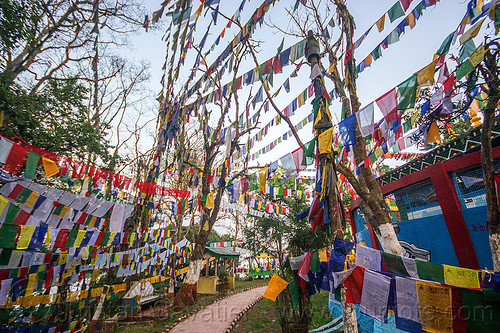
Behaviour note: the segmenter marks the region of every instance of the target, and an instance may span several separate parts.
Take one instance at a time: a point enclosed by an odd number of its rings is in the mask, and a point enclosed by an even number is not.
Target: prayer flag
[[[384,29],[385,21],[385,13],[378,21],[377,19],[376,25],[378,29],[379,33],[380,32]]]
[[[439,284],[421,281],[416,281],[417,293],[420,317],[421,319],[422,329],[431,332],[453,332],[452,303],[451,288]]]
[[[387,13],[389,17],[391,23],[393,22],[400,17],[401,17],[404,15],[404,11],[403,9],[400,1],[397,1],[389,10]]]
[[[25,173],[25,177],[33,180],[36,174],[36,170],[38,163],[40,159],[40,155],[32,151],[28,151],[28,157],[26,165]]]
[[[420,87],[425,87],[430,86],[433,84],[434,80],[435,69],[436,65],[436,61],[433,61],[433,62],[419,71],[417,73],[417,79]]]
[[[369,269],[379,271],[381,270],[381,252],[378,250],[358,244],[356,246],[356,265]]]
[[[279,276],[275,273],[272,277],[268,285],[264,294],[263,293],[263,297],[268,299],[274,302],[276,301],[276,297],[285,289],[288,284],[288,282]]]
[[[360,312],[361,312],[382,322],[386,322],[387,310],[391,280],[391,278],[376,272],[369,270],[365,270],[360,306]]]
[[[42,158],[42,162],[47,179],[48,178],[59,173],[59,169],[57,165],[54,161],[43,156]]]
[[[417,295],[416,284],[415,280],[403,278],[404,277],[395,277],[396,295],[396,301],[395,316],[396,328],[410,332],[421,332],[422,328],[420,322],[420,318]]]
[[[377,99],[376,102],[381,111],[384,116],[384,118],[387,122],[388,123],[397,117],[396,116],[395,111],[397,107],[397,88],[394,88],[389,91]]]
[[[360,131],[363,137],[366,137],[374,133],[374,103],[372,102],[355,113]]]
[[[339,123],[338,125],[340,137],[345,147],[346,146],[351,145],[355,145],[356,143],[355,122],[355,115],[351,115]],[[321,136],[320,134],[320,139],[318,140],[321,140]]]
[[[446,284],[462,288],[468,288],[480,290],[480,287],[478,271],[470,269],[452,266],[447,265],[443,265],[444,271],[444,278]]]

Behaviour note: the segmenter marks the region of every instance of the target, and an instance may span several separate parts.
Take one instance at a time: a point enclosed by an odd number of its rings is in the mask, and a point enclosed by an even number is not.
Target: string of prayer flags
[[[275,302],[278,295],[285,289],[288,284],[288,282],[279,276],[275,273],[274,273],[263,295],[263,297]]]

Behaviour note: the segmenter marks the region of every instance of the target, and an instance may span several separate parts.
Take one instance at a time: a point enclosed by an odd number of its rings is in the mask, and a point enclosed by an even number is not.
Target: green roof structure
[[[209,254],[217,258],[239,258],[240,254],[236,252],[229,248],[221,247],[206,247],[204,252]]]

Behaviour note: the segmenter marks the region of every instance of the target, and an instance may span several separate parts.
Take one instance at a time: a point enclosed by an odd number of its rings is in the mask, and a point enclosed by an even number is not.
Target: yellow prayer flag
[[[44,245],[50,247],[52,237],[51,236],[51,227],[49,227],[46,234],[45,238]]]
[[[305,104],[305,102],[303,93],[301,93],[298,97],[298,106],[299,108]]]
[[[384,29],[385,21],[385,12],[384,15],[376,22],[376,26],[377,26],[379,32],[380,32]]]
[[[329,67],[328,71],[329,73],[333,73],[335,69],[335,63],[332,63]]]
[[[415,17],[413,13],[410,13],[410,14],[405,17],[407,18],[405,18],[407,22],[410,27],[410,29],[413,29],[416,24],[416,22]]]
[[[47,158],[42,156],[42,162],[47,179],[48,178],[59,173],[59,169],[56,163],[53,161]]]
[[[332,151],[333,131],[333,127],[331,127],[319,135],[318,140],[318,146],[319,152],[320,154],[327,153],[331,153]]]
[[[263,293],[263,297],[268,299],[274,302],[276,301],[276,297],[285,289],[288,284],[288,282],[279,276],[275,273],[272,277],[268,285],[264,294]]]
[[[205,222],[203,226],[203,231],[209,231],[209,225],[208,220],[206,221]]]
[[[451,292],[451,288],[440,284],[416,280],[417,295],[420,317],[423,330],[431,332],[453,332],[452,303]]]
[[[81,244],[85,236],[87,231],[85,230],[78,230],[78,231],[74,246],[76,248],[80,247]]]
[[[29,274],[29,277],[25,294],[25,298],[27,298],[27,296],[31,296],[33,292],[34,286],[37,279],[37,274],[39,273],[31,273],[33,274]]]
[[[68,206],[64,206],[59,215],[57,216],[60,218],[64,218],[64,217],[69,210],[71,208]]]
[[[30,243],[35,227],[26,225],[22,225],[20,226],[21,230],[18,242],[16,248],[22,250],[27,249]]]
[[[28,207],[33,207],[38,199],[40,195],[41,194],[35,193],[37,192],[32,192],[25,203]]]
[[[377,159],[381,157],[383,154],[383,152],[380,146],[375,150],[375,155]]]
[[[259,187],[259,191],[261,192],[265,192],[266,183],[267,177],[267,167],[261,169],[258,176]]]
[[[117,233],[115,232],[111,232],[110,235],[110,237],[107,245],[110,246],[108,245],[112,244],[113,241]]]
[[[370,53],[365,59],[364,62],[365,60],[365,67],[367,67],[371,65],[373,61],[373,57]]]
[[[4,110],[1,110],[0,113],[0,127],[3,127],[4,115]]]
[[[61,253],[59,259],[59,264],[61,265],[66,264],[67,260],[67,254],[65,253]]]
[[[434,77],[435,71],[436,61],[433,61],[433,62],[424,68],[417,72],[417,79],[420,87],[424,87],[432,85],[434,81]]]
[[[428,131],[426,142],[428,143],[432,143],[441,144],[442,142],[441,135],[440,135],[438,127],[436,121],[434,121],[431,125]]]
[[[213,192],[209,192],[211,193],[208,193],[206,203],[206,208],[211,209],[213,209],[215,205],[214,202],[214,197]]]
[[[479,63],[483,61],[484,57],[485,50],[484,48],[484,44],[482,44],[470,55],[469,59],[474,67],[476,67]]]
[[[461,36],[459,40],[461,45],[462,44],[463,44],[475,37],[477,36],[481,28],[481,27],[485,20],[485,18],[483,18],[483,19],[474,24],[474,25]]]
[[[328,261],[326,248],[323,248],[318,251],[320,262],[326,262]]]
[[[480,289],[479,276],[478,271],[476,270],[469,269],[447,265],[443,265],[444,269],[444,275],[445,283],[449,285],[465,288]]]
[[[0,195],[0,216],[3,212],[3,211],[9,202],[6,198]]]
[[[92,282],[97,280],[99,276],[100,270],[94,270],[92,271],[91,280]]]

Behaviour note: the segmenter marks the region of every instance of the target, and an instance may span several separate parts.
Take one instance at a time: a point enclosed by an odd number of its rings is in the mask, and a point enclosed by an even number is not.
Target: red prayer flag
[[[24,188],[22,185],[18,184],[17,183],[11,193],[6,197],[9,198],[15,201]]]
[[[30,214],[24,210],[22,209],[21,209],[18,214],[17,216],[12,223],[18,225],[25,225],[30,216]]]
[[[361,296],[363,287],[364,273],[365,269],[361,266],[357,266],[353,271],[351,275],[345,280],[344,285],[346,289],[346,302],[349,303],[360,304],[361,300]]]
[[[385,119],[388,123],[397,117],[396,112],[392,112],[396,110],[397,106],[397,88],[394,88],[389,91],[377,99],[376,102],[381,111],[384,116]]]
[[[54,246],[54,248],[64,248],[68,238],[69,230],[67,229],[60,229],[55,241]]]
[[[26,156],[27,158],[28,153],[27,149],[15,143],[14,143],[7,158],[4,167],[3,165],[3,170],[9,173],[14,174],[18,174],[21,167],[25,162]]]
[[[406,11],[409,7],[411,3],[414,0],[400,0],[400,1],[405,12],[406,12]]]

